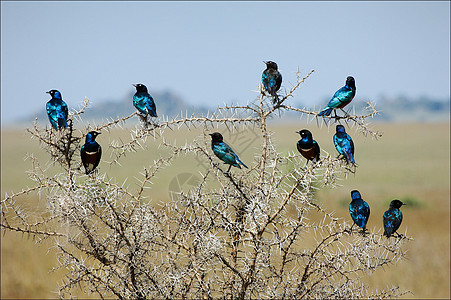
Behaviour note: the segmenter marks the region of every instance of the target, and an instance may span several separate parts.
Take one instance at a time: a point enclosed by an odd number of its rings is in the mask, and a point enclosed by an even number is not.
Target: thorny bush
[[[149,136],[167,150],[168,154],[151,163],[139,176],[139,189],[132,191],[97,172],[88,176],[80,168],[78,152],[87,132],[119,128],[137,113],[98,126],[90,125],[83,132],[74,128],[88,104],[87,98],[80,110],[70,113],[68,128],[58,133],[49,127],[39,128],[36,120],[29,132],[51,156],[51,164],[59,165],[59,173],[51,177],[36,158],[30,156],[33,165],[29,177],[36,182],[35,186],[5,197],[1,203],[2,231],[16,231],[29,234],[40,239],[52,239],[57,250],[59,266],[67,271],[59,289],[60,298],[71,297],[74,289],[81,287],[87,293],[93,293],[99,297],[136,298],[234,298],[389,298],[403,295],[397,286],[373,293],[359,279],[359,275],[396,262],[406,254],[402,247],[404,242],[411,239],[405,236],[387,239],[378,232],[361,233],[347,220],[337,218],[313,197],[319,186],[336,186],[336,179],[356,171],[349,168],[340,160],[326,153],[318,163],[305,164],[305,160],[297,153],[281,155],[273,141],[267,121],[285,111],[294,111],[313,120],[344,123],[366,136],[380,137],[380,133],[371,130],[366,121],[378,112],[368,102],[368,113],[360,116],[347,113],[342,117],[318,118],[315,112],[290,106],[287,101],[313,70],[302,79],[298,70],[296,84],[275,104],[262,93],[252,103],[221,107],[205,116],[183,116],[172,119],[162,118],[156,122],[141,120],[132,132],[130,141],[114,140],[109,143],[113,158],[112,163],[118,163],[127,153],[139,151]],[[211,151],[209,133],[215,130],[236,132],[244,129],[253,130],[258,141],[259,148],[249,169],[233,170],[228,173]],[[181,191],[171,200],[163,202],[144,193],[158,179],[157,174],[178,159],[190,159],[195,156],[207,166],[188,192]],[[166,129],[176,130],[183,127],[203,132],[199,138],[180,147],[165,138]],[[19,196],[38,193],[46,201],[46,213],[39,221],[32,211],[22,209]],[[320,221],[314,222],[308,218],[313,213],[321,214]]]

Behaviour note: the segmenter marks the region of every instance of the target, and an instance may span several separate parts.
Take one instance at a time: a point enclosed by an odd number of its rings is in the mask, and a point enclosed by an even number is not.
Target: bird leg
[[[229,173],[230,170],[232,165],[229,165],[229,167],[226,172],[227,173]]]
[[[333,109],[334,114],[334,118],[337,119],[338,117],[335,109]]]
[[[397,236],[397,238],[403,238],[404,236],[403,235],[398,233],[399,232],[395,232]]]
[[[348,229],[344,229],[344,232],[346,232],[350,234],[352,233],[352,229],[355,223],[353,222],[352,226]]]
[[[344,110],[342,109],[344,108],[340,108],[344,113],[346,118],[349,114]]]

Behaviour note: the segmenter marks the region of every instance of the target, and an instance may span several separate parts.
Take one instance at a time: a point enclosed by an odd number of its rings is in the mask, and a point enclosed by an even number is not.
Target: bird
[[[367,202],[366,202],[361,198],[361,194],[358,190],[355,190],[351,191],[351,202],[349,205],[349,212],[353,221],[356,224],[365,231],[366,229],[366,225],[368,221],[370,214],[370,208]]]
[[[82,162],[87,174],[91,173],[95,170],[99,163],[101,158],[102,151],[101,147],[95,140],[98,135],[102,133],[91,130],[86,136],[85,140],[85,144],[81,147],[80,154]]]
[[[335,147],[339,153],[340,154],[345,158],[348,164],[350,163],[355,164],[354,155],[354,144],[352,138],[346,133],[345,128],[343,125],[337,125],[336,128],[336,132],[334,136],[333,135],[333,140]]]
[[[328,103],[328,104],[317,116],[322,116],[324,115],[329,116],[333,110],[339,108],[341,109],[351,102],[354,97],[356,93],[355,79],[351,76],[348,76],[346,80],[346,85],[341,88],[337,91],[335,93]]]
[[[57,90],[52,90],[45,92],[51,95],[52,99],[47,102],[46,107],[47,114],[49,119],[52,126],[55,130],[59,130],[62,128],[66,128],[67,126],[68,112],[68,108],[66,103],[62,99],[61,93]]]
[[[300,153],[308,160],[306,161],[312,160],[310,161],[315,162],[319,161],[320,157],[320,148],[318,143],[314,140],[313,139],[312,134],[309,130],[305,129],[295,132],[300,134],[301,138],[297,143],[297,148]]]
[[[227,174],[230,170],[231,166],[237,167],[237,168],[241,169],[240,164],[246,168],[248,168],[239,158],[231,148],[231,147],[224,142],[222,134],[218,132],[213,132],[215,133],[209,134],[212,138],[211,143],[211,147],[215,155],[220,159],[226,164],[229,164],[229,169],[228,167]]]
[[[146,86],[142,84],[134,84],[132,85],[136,88],[136,92],[133,97],[133,103],[135,107],[141,114],[145,116],[149,115],[152,117],[157,117],[156,106],[154,101],[151,95],[149,94]]]
[[[278,71],[278,67],[276,63],[272,61],[267,61],[263,63],[265,63],[267,67],[263,72],[262,75],[262,81],[264,88],[270,95],[274,97],[273,100],[273,104],[275,104],[278,100],[278,96],[276,92],[280,89],[282,81],[282,76],[280,72]]]
[[[403,205],[407,205],[401,201],[397,199],[391,201],[390,205],[388,210],[384,212],[383,217],[384,232],[384,236],[388,238],[395,233],[400,226],[402,221],[403,217],[401,210],[399,208]]]

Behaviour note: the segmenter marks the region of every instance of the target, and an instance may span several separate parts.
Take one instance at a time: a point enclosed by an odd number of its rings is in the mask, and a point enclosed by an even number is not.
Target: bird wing
[[[58,122],[59,128],[63,127],[65,128],[67,127],[68,109],[67,104],[62,100],[60,100],[60,102],[58,106],[57,105],[58,118]]]
[[[156,108],[155,102],[150,94],[147,94],[145,97],[145,104],[147,109],[152,117],[157,117]]]
[[[101,147],[98,143],[93,144],[95,145],[88,145],[90,146],[88,150],[87,151],[87,147],[82,146],[82,153],[81,158],[87,174],[91,173],[98,165],[100,161],[102,152]]]
[[[231,148],[226,143],[222,142],[217,144],[213,145],[213,150],[216,156],[226,163],[231,164],[240,168],[240,167],[237,163],[237,156]]]
[[[351,137],[347,134],[346,135],[346,139],[349,141],[351,153],[354,154],[354,148],[355,150],[354,146],[354,143]]]
[[[280,73],[276,70],[271,69],[269,70],[265,70],[262,75],[262,82],[264,86],[265,89],[273,96],[275,96],[277,91],[279,90],[282,82],[282,77]]]
[[[359,199],[355,201],[354,201],[349,204],[349,210],[351,217],[353,220],[359,227],[364,228],[366,227],[366,225],[368,213],[365,204],[367,203],[362,200],[364,199]]]
[[[222,144],[224,144],[226,149],[227,155],[231,155],[235,161],[242,165],[246,168],[248,168],[239,158],[238,156],[233,150],[230,146],[225,143]],[[239,166],[237,167],[242,168],[238,165],[235,166]]]
[[[316,156],[315,157],[318,161],[320,157],[320,147],[318,143],[314,140],[313,139],[313,144]]]
[[[365,202],[362,198],[362,205],[360,206],[362,217],[363,215],[364,224],[365,228],[370,215],[370,208],[367,202]]]
[[[282,76],[280,72],[277,72],[276,79],[276,91],[280,89],[282,81]]]
[[[393,210],[390,209],[383,213],[383,222],[385,233],[391,234],[394,233],[395,229],[394,230],[395,224],[394,225],[396,216]]]
[[[335,147],[336,147],[337,151],[347,159],[348,163],[351,162],[353,163],[354,145],[354,144],[351,137],[347,134],[345,134],[341,137],[340,137],[336,134],[335,134],[333,139]]]
[[[98,166],[101,159],[102,151],[102,149],[100,145],[98,145],[97,155],[95,165],[94,163],[94,168],[92,169],[94,169]]]
[[[264,87],[266,91],[270,92],[270,75],[267,71],[266,69],[262,74],[262,82]]]
[[[61,99],[61,107],[62,113],[64,117],[65,120],[67,120],[68,116],[68,108],[67,104],[63,101]]]
[[[343,153],[342,147],[341,140],[337,135],[336,133],[333,137],[333,141],[336,149],[339,153],[339,154],[343,154],[342,151]]]
[[[340,88],[333,96],[329,102],[327,106],[330,108],[336,108],[351,101],[354,96],[354,92],[350,89],[345,86],[345,87]]]
[[[364,207],[365,210],[368,216],[369,219],[370,212],[370,208],[367,202],[363,201]]]
[[[82,163],[85,168],[87,167],[86,160],[86,154],[85,147],[83,144],[80,150],[80,155]]]
[[[53,127],[57,130],[58,130],[58,116],[56,107],[52,101],[51,100],[47,102],[46,107],[47,114],[50,122]]]
[[[223,144],[225,151],[226,155],[234,156],[233,157],[235,160],[238,157],[233,150],[229,145],[223,142],[222,144]]]

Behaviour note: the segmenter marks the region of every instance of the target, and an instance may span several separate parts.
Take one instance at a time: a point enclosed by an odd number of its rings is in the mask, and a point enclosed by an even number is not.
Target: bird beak
[[[214,134],[209,134],[211,136]]]
[[[135,87],[138,85],[136,84],[131,84]]]
[[[46,93],[50,94],[50,91],[46,92]]]

